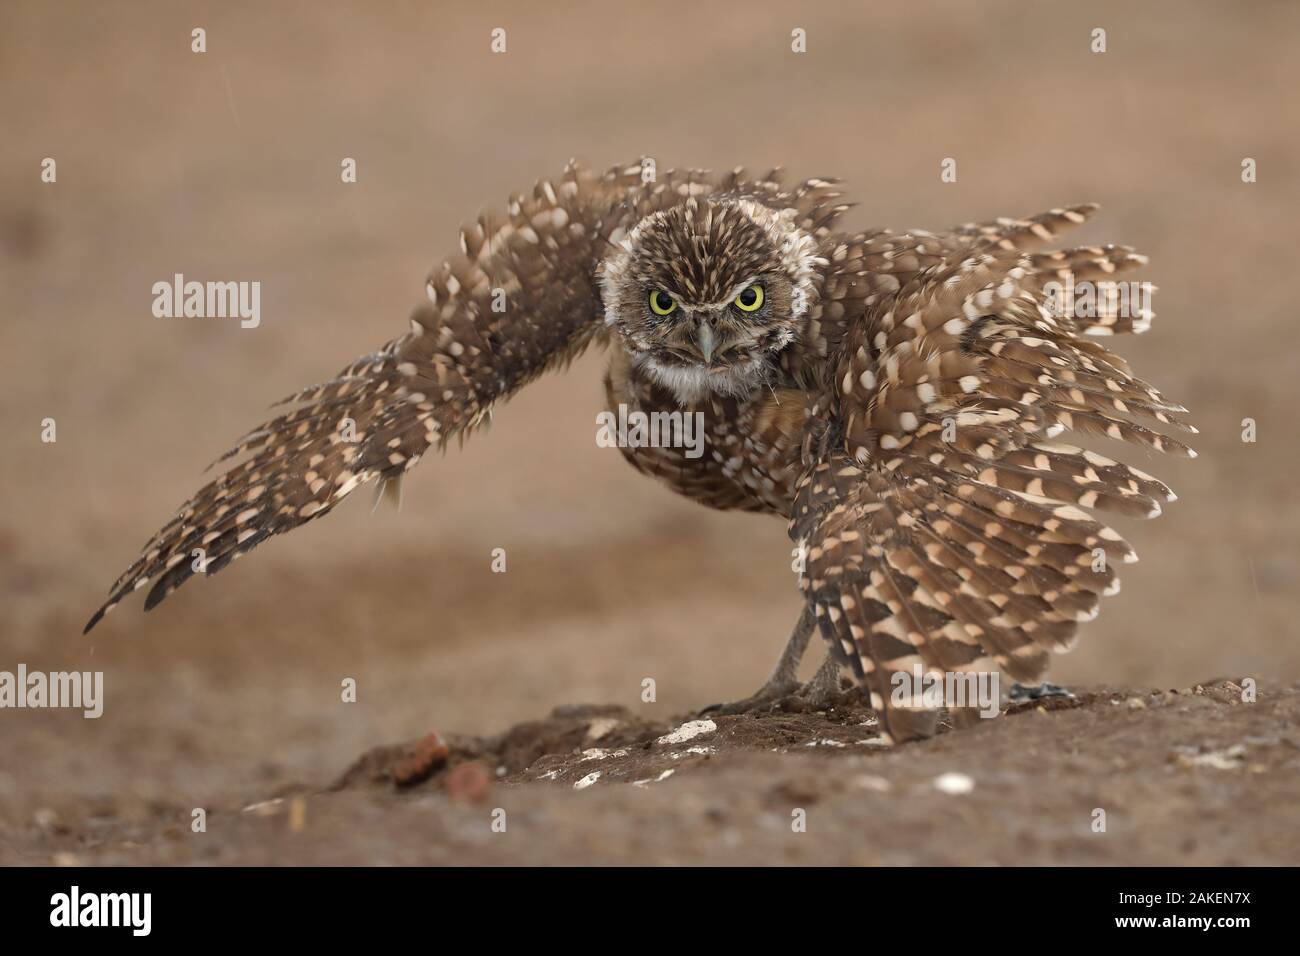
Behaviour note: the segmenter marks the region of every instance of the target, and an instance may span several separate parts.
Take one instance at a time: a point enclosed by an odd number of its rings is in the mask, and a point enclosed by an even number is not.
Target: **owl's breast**
[[[801,468],[800,455],[805,417],[805,394],[798,388],[771,388],[747,399],[712,397],[683,408],[672,394],[632,371],[625,354],[616,349],[605,379],[607,403],[604,421],[613,428],[607,430],[608,443],[616,444],[624,456],[636,469],[665,483],[674,491],[715,509],[756,511],[788,516]]]

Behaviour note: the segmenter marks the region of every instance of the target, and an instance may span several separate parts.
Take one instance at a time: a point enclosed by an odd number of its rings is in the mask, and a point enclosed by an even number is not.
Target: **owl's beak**
[[[716,338],[710,325],[702,322],[699,326],[695,337],[696,345],[705,362],[709,362],[716,347]]]

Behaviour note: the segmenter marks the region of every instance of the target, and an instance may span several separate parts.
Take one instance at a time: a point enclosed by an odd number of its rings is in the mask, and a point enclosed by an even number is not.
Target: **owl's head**
[[[602,266],[601,283],[606,322],[618,332],[636,367],[673,392],[684,405],[698,401],[710,394],[744,396],[765,383],[775,355],[795,340],[813,293],[812,277],[818,262],[814,239],[795,225],[792,213],[776,211],[751,200],[691,200],[646,217],[629,232]]]

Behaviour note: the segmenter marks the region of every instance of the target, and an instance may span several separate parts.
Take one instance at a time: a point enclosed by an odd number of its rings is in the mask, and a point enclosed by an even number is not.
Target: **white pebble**
[[[715,731],[717,727],[716,723],[711,720],[706,719],[686,722],[673,732],[658,738],[657,743],[662,744],[673,744],[682,743],[704,734]]]
[[[949,772],[936,777],[933,783],[936,789],[946,794],[966,794],[973,791],[976,782],[970,777],[962,773]]]

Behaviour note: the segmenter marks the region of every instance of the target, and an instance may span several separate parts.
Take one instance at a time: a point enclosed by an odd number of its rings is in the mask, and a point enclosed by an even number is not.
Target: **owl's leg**
[[[805,607],[799,618],[773,673],[755,693],[743,699],[729,703],[709,705],[702,713],[727,715],[745,713],[763,708],[798,691],[801,686],[797,676],[798,667],[806,650],[815,626],[815,618],[811,607]]]
[[[840,677],[841,665],[828,648],[826,658],[811,680],[804,684],[798,695],[813,709],[825,709],[840,691]]]

